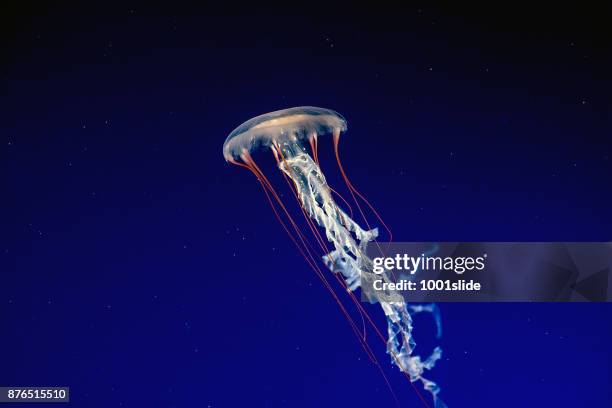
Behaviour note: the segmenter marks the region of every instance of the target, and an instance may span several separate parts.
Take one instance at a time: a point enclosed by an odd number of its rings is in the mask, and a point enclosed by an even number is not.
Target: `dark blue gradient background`
[[[70,385],[73,407],[392,407],[394,402],[376,367],[369,363],[338,308],[277,223],[253,175],[225,163],[220,152],[225,136],[243,121],[261,113],[292,106],[313,105],[335,109],[346,117],[350,127],[340,146],[345,165],[354,183],[372,200],[400,241],[600,241],[612,239],[610,54],[596,10],[481,9],[431,8],[362,10],[322,7],[224,12],[207,8],[150,8],[127,6],[86,10],[73,6],[4,12],[0,150],[1,176],[0,211],[0,385]],[[609,304],[507,304],[442,304],[444,358],[429,376],[442,386],[442,398],[452,407],[610,407],[610,353],[612,309]],[[384,354],[384,344],[370,339],[403,407],[422,407],[412,389]],[[341,188],[329,138],[321,138],[321,161],[331,184]],[[423,354],[432,347],[432,322],[419,318],[415,332]],[[269,153],[254,156],[276,183],[280,182]],[[382,310],[373,305],[369,309],[384,329]]]

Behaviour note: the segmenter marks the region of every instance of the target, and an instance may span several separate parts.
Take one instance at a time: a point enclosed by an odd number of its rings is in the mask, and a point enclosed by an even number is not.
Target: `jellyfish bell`
[[[414,385],[418,380],[432,396],[436,408],[446,407],[438,397],[439,387],[423,376],[424,372],[432,368],[441,357],[441,350],[437,347],[428,358],[422,358],[414,353],[415,344],[412,333],[412,314],[430,312],[438,322],[439,316],[438,308],[434,305],[417,306],[406,304],[397,294],[382,291],[371,294],[383,309],[387,322],[387,337],[383,334],[353,292],[360,288],[364,274],[373,273],[372,262],[366,252],[366,246],[378,238],[378,229],[371,227],[359,200],[367,205],[380,223],[386,228],[390,242],[392,238],[391,232],[373,206],[351,183],[341,163],[338,146],[341,133],[347,130],[346,120],[334,110],[308,106],[280,110],[259,116],[245,122],[230,133],[223,146],[223,155],[226,161],[248,169],[256,176],[276,217],[301,255],[333,297],[370,360],[378,367],[392,394],[396,398],[385,374],[366,340],[367,325],[386,346],[392,362],[409,380],[424,405],[429,406]],[[362,227],[353,217],[353,213],[348,202],[328,184],[319,164],[317,150],[317,136],[331,133],[333,137],[334,151],[342,177],[366,227]],[[250,154],[255,151],[270,148],[284,178],[299,204],[307,229],[300,226],[280,195]],[[333,276],[348,295],[361,320],[361,329],[347,307],[339,297],[330,280],[320,267],[321,263],[331,271]],[[334,201],[333,194],[341,198],[350,211],[350,215]],[[305,146],[305,140],[310,144],[311,152]]]
[[[261,148],[279,146],[287,155],[292,155],[296,146],[307,140],[311,144],[315,142],[317,135],[332,133],[338,135],[347,129],[346,120],[338,113],[330,109],[308,106],[304,106],[280,110],[255,117],[245,122],[232,131],[223,145],[223,156],[227,162],[241,161],[244,151],[250,153]]]

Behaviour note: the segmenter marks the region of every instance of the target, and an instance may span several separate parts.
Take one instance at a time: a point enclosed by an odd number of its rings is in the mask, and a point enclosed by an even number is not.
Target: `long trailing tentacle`
[[[379,230],[370,228],[363,212],[356,199],[356,195],[364,200],[387,229],[379,215],[365,198],[355,189],[346,176],[339,159],[336,136],[334,142],[337,159],[348,187],[369,229],[365,230],[333,201],[333,191],[328,185],[317,163],[297,144],[286,150],[277,144],[271,148],[279,167],[291,190],[298,200],[306,222],[315,239],[316,243],[323,252],[322,261],[334,274],[339,283],[347,290],[361,317],[362,326],[360,330],[317,264],[314,247],[295,221],[270,182],[246,150],[240,155],[244,163],[232,162],[248,169],[257,177],[276,216],[301,254],[334,298],[370,360],[378,367],[397,404],[399,403],[390,383],[366,340],[365,321],[371,325],[380,339],[386,342],[391,361],[410,381],[413,387],[415,382],[420,381],[425,389],[432,395],[435,408],[446,407],[438,396],[440,390],[436,383],[424,377],[422,373],[433,368],[441,356],[441,349],[437,346],[428,358],[422,358],[414,353],[415,344],[412,334],[412,315],[425,312],[433,314],[437,329],[437,338],[441,333],[439,310],[435,304],[409,305],[392,293],[374,294],[378,298],[372,300],[380,303],[387,319],[387,338],[383,335],[353,293],[371,273],[372,260],[366,255],[366,248],[369,242],[375,241]],[[414,388],[424,405],[429,406],[418,390]],[[316,158],[316,141],[311,141],[311,147]],[[324,230],[326,240],[321,236],[317,226]],[[333,249],[329,248],[327,243],[331,244]]]
[[[365,196],[356,189],[349,179],[347,174],[342,164],[339,153],[339,143],[340,133],[336,131],[333,135],[334,151],[339,168],[341,172],[343,178],[356,204],[357,205],[366,225],[370,226],[369,225],[364,213],[358,203],[356,196],[363,200],[386,230],[389,236],[388,240],[390,243],[393,239],[393,235],[391,230],[384,221],[378,212],[374,207],[365,197]]]

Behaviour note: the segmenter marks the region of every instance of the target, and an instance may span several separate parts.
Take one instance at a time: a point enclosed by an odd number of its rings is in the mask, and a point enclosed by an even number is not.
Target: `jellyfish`
[[[333,110],[316,107],[304,106],[276,111],[255,117],[243,123],[230,133],[223,146],[223,156],[227,162],[248,169],[256,176],[277,219],[307,263],[332,295],[368,357],[379,369],[396,401],[397,399],[383,370],[366,338],[367,325],[384,344],[391,361],[408,380],[425,406],[430,406],[414,384],[420,382],[423,388],[430,393],[436,408],[447,407],[438,396],[440,389],[437,384],[425,377],[426,371],[432,369],[441,357],[443,351],[437,346],[428,357],[424,358],[415,353],[416,344],[413,338],[413,316],[418,313],[431,313],[436,322],[438,339],[441,333],[439,310],[435,304],[408,304],[396,293],[378,292],[367,296],[376,296],[369,302],[380,304],[386,318],[387,332],[385,336],[354,293],[360,288],[363,280],[372,278],[372,261],[366,253],[367,244],[376,242],[379,234],[378,228],[371,228],[361,203],[367,206],[387,232],[390,242],[393,235],[374,207],[355,187],[349,179],[340,159],[339,150],[339,139],[347,129],[347,121]],[[318,150],[318,136],[331,135],[335,155],[341,175],[365,225],[361,226],[353,218],[352,208],[348,201],[329,185],[319,165]],[[252,153],[269,150],[299,205],[304,220],[300,225],[284,201],[284,196],[278,192],[253,158]],[[348,295],[361,319],[361,327],[333,288],[330,277],[335,278]],[[337,203],[334,197],[339,198],[346,210]],[[332,272],[326,274],[322,265]]]

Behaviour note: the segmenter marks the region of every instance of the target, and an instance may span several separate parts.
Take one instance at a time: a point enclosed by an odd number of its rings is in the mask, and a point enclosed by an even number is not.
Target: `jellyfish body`
[[[328,109],[313,107],[297,107],[274,112],[256,117],[242,124],[229,135],[223,146],[223,154],[226,161],[247,168],[253,172],[261,184],[275,214],[300,252],[328,289],[335,295],[326,277],[318,267],[318,260],[322,262],[344,286],[353,300],[364,323],[369,322],[380,338],[384,341],[392,362],[413,383],[420,381],[425,389],[431,393],[435,407],[445,407],[444,403],[438,398],[439,388],[434,382],[425,378],[422,373],[432,368],[441,357],[441,349],[436,347],[430,356],[424,359],[414,353],[415,344],[412,334],[412,315],[423,312],[431,313],[436,321],[439,338],[440,332],[439,310],[434,304],[422,305],[409,305],[394,293],[376,293],[377,298],[371,300],[380,303],[387,319],[387,337],[382,335],[359,301],[355,300],[353,292],[360,287],[362,280],[370,277],[372,261],[366,254],[366,246],[378,237],[378,229],[370,228],[357,199],[362,198],[382,222],[375,210],[354,187],[346,175],[339,158],[338,145],[340,136],[347,128],[345,119],[338,113]],[[333,197],[334,190],[329,186],[318,164],[317,136],[331,133],[339,166],[348,188],[368,228],[363,228],[338,205]],[[271,149],[278,166],[300,204],[304,217],[316,243],[312,245],[311,240],[299,227],[270,182],[252,158],[251,153],[258,149]],[[337,302],[369,357],[378,364],[365,339],[365,326],[362,333],[337,297]],[[315,254],[317,244],[323,253],[320,259]],[[308,153],[305,141],[310,144],[312,156]],[[320,234],[321,229],[325,237]]]
[[[243,123],[230,133],[223,146],[223,154],[226,161],[239,160],[244,151],[252,152],[258,149],[276,145],[283,146],[287,149],[292,146],[300,146],[303,141],[321,134],[327,134],[336,131],[344,132],[347,128],[345,119],[339,114],[332,110],[314,107],[296,107],[273,112],[255,117]]]

